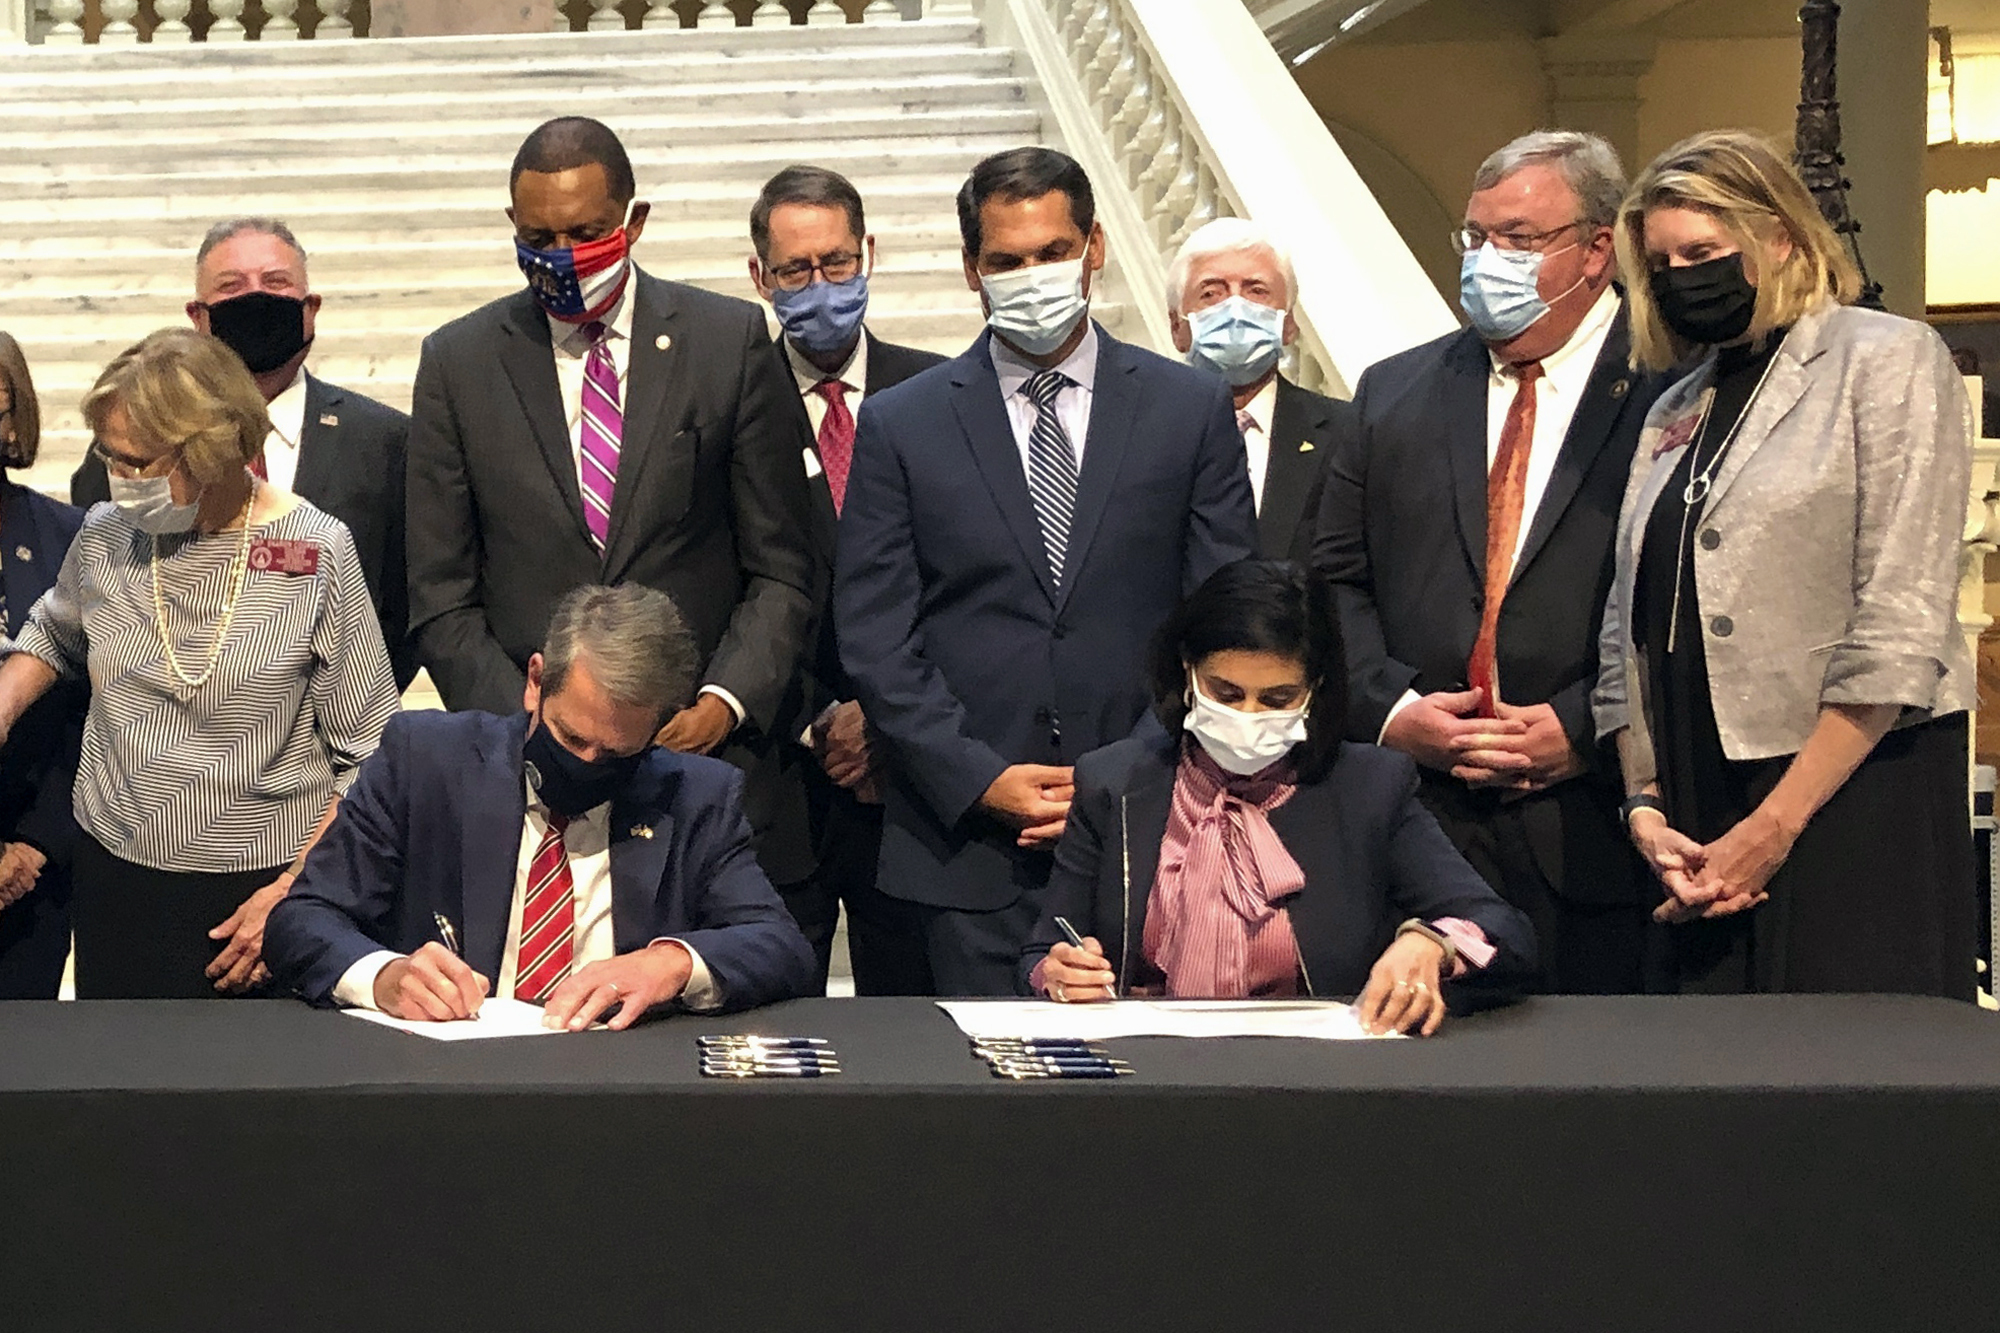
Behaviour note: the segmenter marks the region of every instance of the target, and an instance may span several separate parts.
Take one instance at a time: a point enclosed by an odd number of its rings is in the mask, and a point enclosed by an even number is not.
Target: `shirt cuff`
[[[737,698],[729,691],[720,685],[709,684],[701,687],[697,694],[704,695],[712,695],[722,700],[731,710],[739,727],[747,720],[747,711]]]
[[[723,995],[709,968],[697,950],[683,940],[673,937],[662,937],[649,942],[654,946],[664,943],[674,944],[686,952],[690,960],[691,968],[689,977],[679,997],[684,1006],[692,1012],[703,1013],[714,1012],[722,1007]]]
[[[1474,923],[1460,918],[1441,918],[1430,922],[1432,928],[1448,937],[1457,949],[1457,958],[1451,975],[1454,979],[1468,971],[1482,969],[1490,963],[1498,950],[1487,940],[1482,929]]]
[[[1421,696],[1413,690],[1406,689],[1402,696],[1393,704],[1386,715],[1381,729],[1378,733],[1377,745],[1385,744],[1384,738],[1390,725],[1403,710],[1420,700]]]
[[[336,1003],[350,1007],[379,1011],[374,992],[374,985],[381,972],[391,963],[406,956],[389,950],[377,950],[361,957],[342,975],[332,990],[332,997]]]

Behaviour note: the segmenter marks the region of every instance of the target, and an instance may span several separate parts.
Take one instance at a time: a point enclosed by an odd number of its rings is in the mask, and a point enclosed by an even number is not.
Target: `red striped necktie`
[[[551,813],[547,817],[547,829],[532,861],[522,916],[522,927],[517,955],[515,998],[540,1001],[569,974],[572,963],[574,923],[574,885],[563,837],[569,818]]]

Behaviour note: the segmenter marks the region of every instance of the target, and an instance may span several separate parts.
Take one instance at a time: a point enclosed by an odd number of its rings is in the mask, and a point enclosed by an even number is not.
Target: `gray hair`
[[[1526,166],[1544,163],[1556,166],[1577,198],[1581,211],[1580,221],[1594,227],[1615,227],[1627,186],[1624,170],[1615,148],[1602,137],[1589,133],[1565,130],[1539,130],[1517,138],[1489,156],[1476,171],[1473,183],[1474,193],[1491,188]]]
[[[1261,224],[1237,217],[1219,217],[1202,226],[1186,239],[1171,262],[1166,281],[1166,299],[1169,312],[1176,315],[1183,313],[1188,278],[1195,264],[1207,258],[1259,249],[1267,250],[1274,256],[1285,290],[1285,308],[1289,311],[1295,306],[1297,298],[1295,273],[1289,252]]]
[[[542,691],[547,695],[559,694],[578,658],[588,659],[592,678],[612,699],[623,705],[654,707],[662,719],[684,707],[692,697],[701,661],[694,639],[670,596],[637,584],[612,586],[584,585],[573,590],[560,601],[552,615],[543,649]]]
[[[288,246],[297,254],[302,266],[308,258],[304,249],[288,226],[282,221],[274,218],[258,216],[242,216],[217,222],[207,230],[196,255],[197,268],[206,260],[215,248],[239,235],[254,234],[271,236]]]

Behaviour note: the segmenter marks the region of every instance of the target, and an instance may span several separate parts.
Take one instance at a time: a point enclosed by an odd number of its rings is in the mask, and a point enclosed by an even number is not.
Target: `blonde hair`
[[[83,414],[93,431],[100,434],[113,407],[123,406],[135,435],[141,440],[181,451],[181,469],[201,487],[233,482],[262,447],[272,427],[262,395],[239,357],[217,339],[187,327],[156,330],[109,363],[82,402]]]
[[[1634,365],[1660,370],[1673,366],[1693,350],[1666,327],[1652,294],[1644,237],[1645,218],[1653,210],[1678,207],[1708,214],[1755,265],[1758,293],[1749,333],[1754,337],[1789,325],[1827,302],[1851,304],[1862,290],[1859,272],[1843,241],[1824,218],[1810,192],[1780,150],[1769,139],[1748,130],[1716,130],[1694,135],[1663,152],[1639,175],[1622,206],[1615,235],[1618,258],[1629,303]],[[1779,241],[1790,241],[1790,254],[1776,257]]]

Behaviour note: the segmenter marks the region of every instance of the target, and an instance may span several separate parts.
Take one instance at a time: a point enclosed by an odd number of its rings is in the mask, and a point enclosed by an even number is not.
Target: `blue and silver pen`
[[[462,958],[462,951],[457,933],[452,923],[442,912],[434,911],[433,918],[442,943],[453,955]]]

